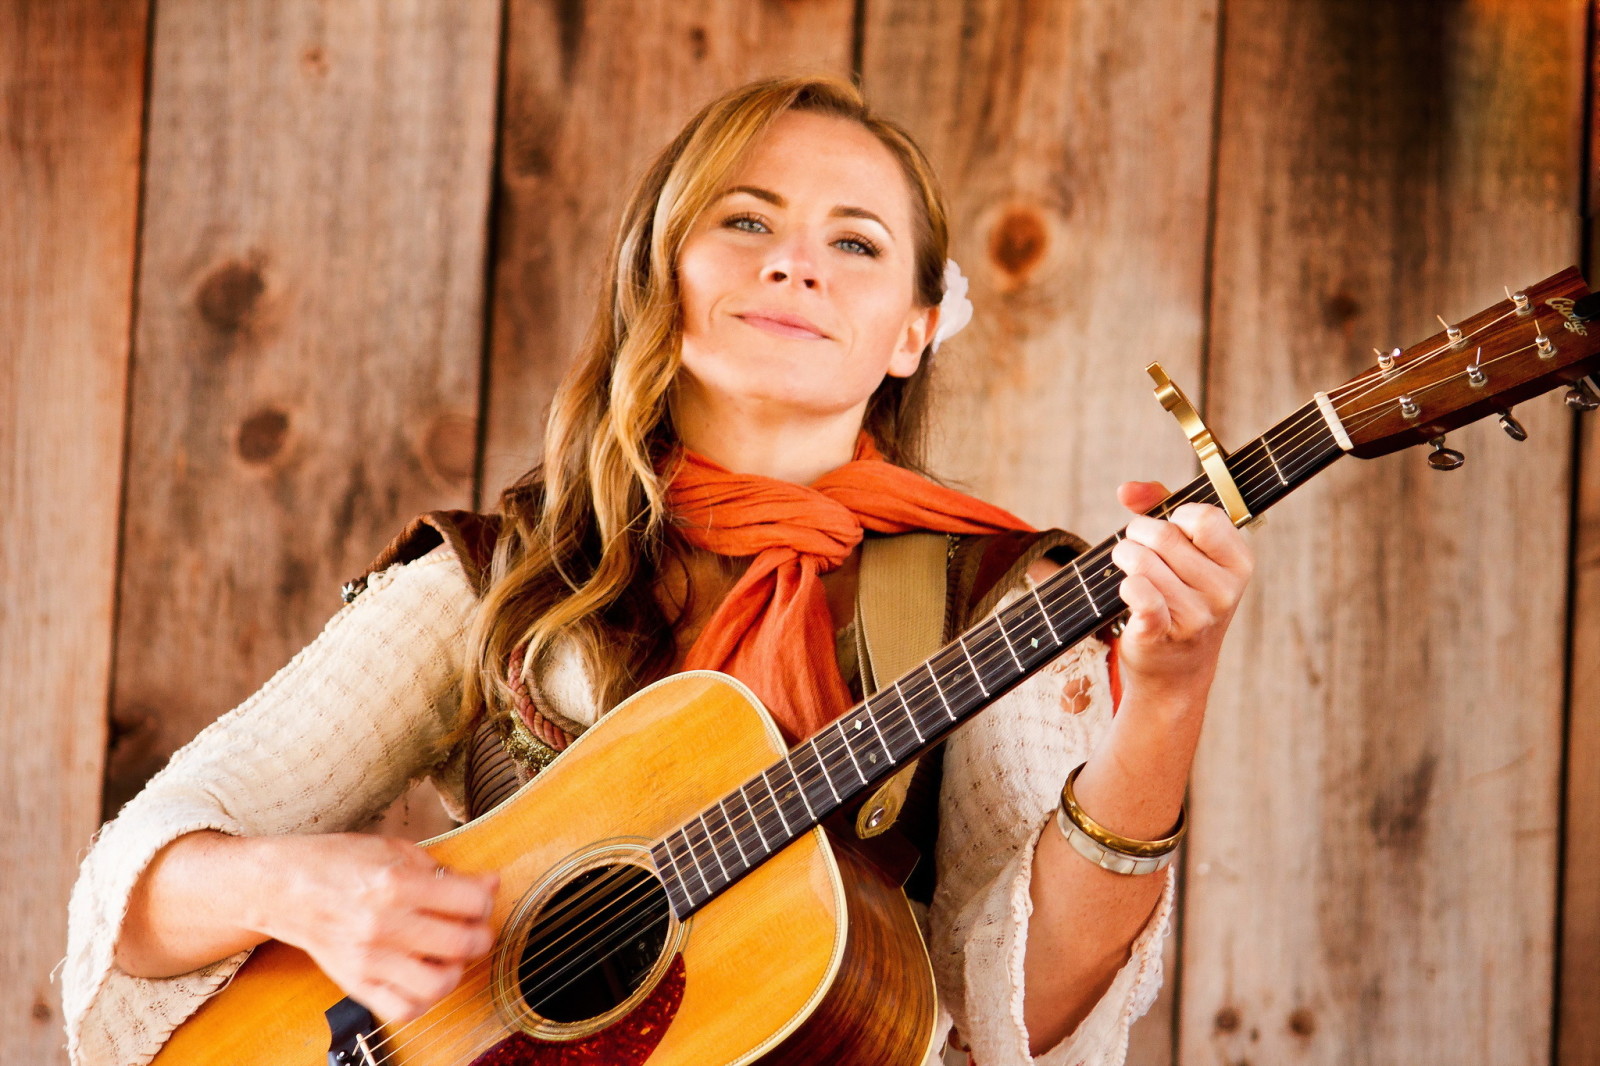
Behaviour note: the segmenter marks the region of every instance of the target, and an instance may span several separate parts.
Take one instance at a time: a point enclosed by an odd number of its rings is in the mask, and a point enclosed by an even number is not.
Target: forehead
[[[829,209],[841,203],[864,208],[879,214],[898,232],[903,232],[910,215],[910,186],[896,156],[872,133],[852,120],[826,115],[792,111],[779,115],[724,182],[724,189],[739,185],[756,185],[779,193],[797,207],[803,202]]]

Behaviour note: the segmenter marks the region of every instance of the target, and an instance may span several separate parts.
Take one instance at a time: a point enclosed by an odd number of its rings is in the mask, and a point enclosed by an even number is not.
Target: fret
[[[1078,562],[1074,561],[1072,567],[1078,579],[1081,588],[1090,606],[1092,612],[1096,615],[1100,615],[1100,609],[1088,585]]]
[[[772,852],[772,848],[761,829],[760,820],[754,809],[750,799],[743,785],[739,790],[741,799],[743,799],[753,825],[761,842],[762,848],[769,856]]]
[[[876,714],[872,712],[870,708],[864,713],[873,726],[875,732],[889,762],[894,763],[894,756],[881,731]],[[869,754],[869,762],[875,762],[875,757]]]
[[[765,784],[786,835],[791,838],[794,834],[788,823],[776,794],[767,775],[767,771],[763,771],[760,775],[761,780]]]
[[[667,869],[673,867],[669,848],[664,840],[651,850],[652,858],[655,862],[657,872],[673,906],[674,912],[681,918],[687,916],[693,902],[692,898],[682,883],[674,868],[670,875]],[[662,853],[666,854],[667,866],[663,867],[661,857]]]
[[[721,870],[725,883],[730,883],[734,880],[729,874],[720,854],[721,850],[714,839],[703,811],[699,815],[699,820],[718,865]]]
[[[863,785],[868,784],[868,779],[862,770],[857,759],[848,733],[846,733],[841,724],[839,731],[844,749],[850,757],[852,763]]]
[[[798,793],[807,812],[808,817],[812,822],[816,821],[816,816],[807,796],[803,785],[791,761],[785,763],[794,786],[794,791]]]
[[[898,679],[893,686],[912,729],[921,746],[926,744],[926,738],[918,727],[914,714],[906,700]]]
[[[723,798],[719,798],[717,804],[724,820],[727,824],[743,865],[748,869],[752,865],[747,855],[743,850],[738,828],[734,824],[726,809]]]
[[[842,804],[843,801],[831,779],[831,775],[819,749],[817,745],[817,734],[813,734],[809,742],[823,777],[833,795],[836,804]]]
[[[681,893],[688,899],[687,893],[683,888],[681,875],[678,870],[677,863],[671,852],[670,836],[661,841],[657,848],[652,848],[652,855],[656,860],[657,870],[662,876],[663,884],[669,885],[677,885]],[[661,863],[664,857],[665,866]]]
[[[923,663],[946,714],[950,719],[952,723],[958,721],[958,717],[952,709],[939,682],[937,674],[933,668],[932,659]]]
[[[1281,485],[1287,487],[1289,483],[1272,451],[1269,441],[1263,436],[1261,443],[1267,457]]]
[[[994,626],[1000,632],[1006,647],[1019,671],[1025,669],[1005,628],[1002,614],[996,613],[993,619]]]
[[[987,698],[988,690],[973,660],[964,638],[964,634],[958,636],[958,643],[966,659],[967,664],[973,675],[981,693]]]
[[[708,896],[712,895],[712,890],[701,866],[698,857],[688,836],[687,827],[680,828],[679,832],[689,853],[695,869],[705,887]]]
[[[1029,579],[1028,585],[1051,637],[1055,644],[1060,648],[1062,641],[1054,627],[1050,614],[1040,596],[1037,584]]]

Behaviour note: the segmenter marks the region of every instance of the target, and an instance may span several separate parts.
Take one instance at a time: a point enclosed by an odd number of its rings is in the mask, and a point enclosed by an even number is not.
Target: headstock
[[[1376,366],[1317,399],[1336,416],[1349,440],[1340,442],[1353,454],[1367,459],[1418,444],[1433,442],[1436,449],[1429,462],[1444,470],[1460,465],[1460,454],[1443,447],[1442,436],[1449,430],[1498,413],[1507,432],[1518,440],[1526,436],[1509,412],[1514,403],[1568,385],[1568,403],[1587,410],[1599,399],[1585,378],[1600,371],[1600,294],[1592,294],[1575,266],[1545,279],[1411,347],[1380,355]]]

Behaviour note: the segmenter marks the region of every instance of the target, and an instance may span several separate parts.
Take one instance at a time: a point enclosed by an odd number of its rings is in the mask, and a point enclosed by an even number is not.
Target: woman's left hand
[[[1118,591],[1131,612],[1119,643],[1118,656],[1126,690],[1159,702],[1203,703],[1215,672],[1221,641],[1253,571],[1254,556],[1246,538],[1219,507],[1190,503],[1178,506],[1166,521],[1139,514],[1167,496],[1167,489],[1155,482],[1126,482],[1118,488],[1119,502],[1137,513],[1127,526],[1126,538],[1115,546],[1111,560],[1126,573]]]

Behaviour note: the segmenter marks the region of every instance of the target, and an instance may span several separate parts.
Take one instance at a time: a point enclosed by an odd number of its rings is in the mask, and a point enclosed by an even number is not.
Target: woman
[[[391,1021],[415,1017],[455,986],[464,968],[490,949],[495,879],[444,871],[412,844],[355,833],[415,778],[431,773],[458,813],[475,813],[465,777],[490,723],[526,741],[516,753],[521,780],[639,685],[686,667],[717,666],[750,683],[797,740],[849,706],[852,680],[833,655],[836,634],[853,624],[860,526],[973,534],[1017,527],[1010,515],[916,476],[929,368],[945,297],[946,215],[926,160],[902,131],[870,114],[854,87],[833,78],[757,82],[711,102],[659,157],[625,208],[603,306],[549,418],[544,463],[502,497],[500,535],[481,597],[459,540],[382,571],[279,676],[189,745],[100,835],[73,896],[66,996],[71,1051],[79,1062],[142,1061],[233,972],[250,947],[272,937],[302,948],[351,996]],[[1054,811],[1063,780],[1076,765],[1076,803],[1115,836],[1148,843],[1173,836],[1222,636],[1252,569],[1246,542],[1217,509],[1185,504],[1166,521],[1135,516],[1114,555],[1131,614],[1115,655],[1122,688],[1113,719],[1106,644],[1086,640],[957,733],[946,747],[936,886],[928,919],[940,999],[979,1063],[1121,1062],[1128,1025],[1153,999],[1172,896],[1171,875],[1119,874],[1088,861]],[[776,499],[788,540],[774,548],[739,517]],[[1136,513],[1165,495],[1160,485],[1128,483],[1118,497]],[[844,511],[834,549],[811,544]],[[1045,577],[1056,565],[1038,557],[1027,579]]]

